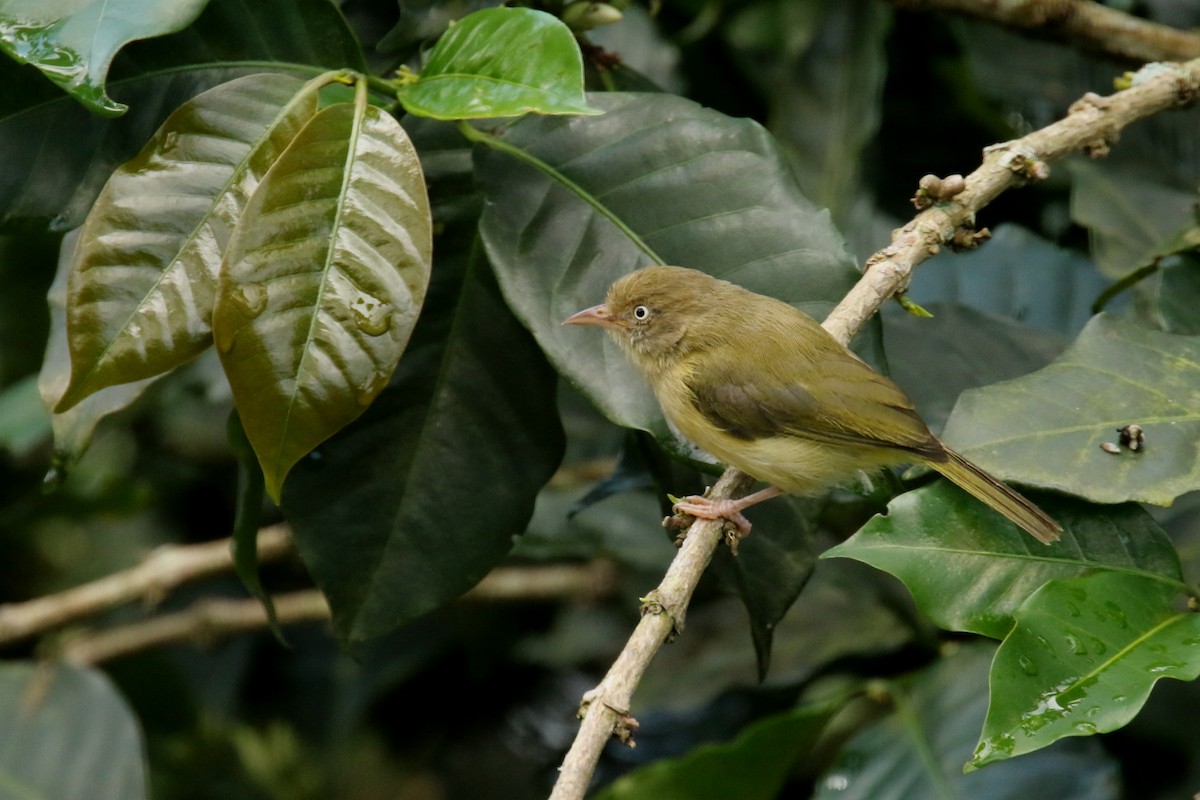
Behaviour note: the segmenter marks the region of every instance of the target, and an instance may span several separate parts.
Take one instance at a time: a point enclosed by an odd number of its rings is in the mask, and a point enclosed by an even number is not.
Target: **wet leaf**
[[[0,738],[0,784],[6,797],[63,800],[137,800],[149,797],[143,740],[138,723],[128,705],[101,671],[48,662],[38,663],[6,662],[0,666]]]
[[[453,24],[431,51],[417,81],[399,87],[397,97],[408,113],[440,119],[495,118],[531,113],[548,114],[599,114],[600,110],[588,106],[584,93],[582,58],[576,40],[568,27],[551,14],[527,8],[498,8],[478,11]]]
[[[1119,764],[1094,741],[1069,741],[1017,761],[964,775],[961,764],[970,756],[971,742],[984,717],[987,700],[987,670],[993,651],[991,647],[971,646],[957,650],[908,680],[887,685],[895,711],[879,722],[864,729],[845,744],[832,767],[820,779],[814,797],[818,800],[919,800],[1023,800],[1034,796],[1063,800],[1116,800],[1122,796]]]
[[[218,272],[229,236],[259,180],[316,109],[319,80],[308,84],[284,75],[262,74],[243,77],[204,92],[172,113],[137,157],[121,166],[108,181],[81,231],[68,288],[68,329],[72,366],[71,383],[55,410],[64,411],[103,387],[154,377],[193,358],[211,344],[211,317]]]
[[[208,0],[174,0],[150,4],[135,0],[5,0],[0,6],[0,48],[17,61],[31,64],[95,113],[111,115],[122,114],[128,107],[107,96],[105,84],[110,64],[117,51],[129,41],[176,32],[186,27],[199,15]]]
[[[1092,320],[1066,352],[1046,368],[1025,377],[963,393],[945,429],[943,438],[972,460],[1002,478],[1066,492],[1102,503],[1137,501],[1167,505],[1179,495],[1200,487],[1200,455],[1193,443],[1200,437],[1200,338],[1174,335],[1146,329],[1103,313]],[[1101,443],[1118,441],[1117,429],[1134,422],[1145,430],[1145,448],[1111,454],[1100,449]]]
[[[1043,508],[1064,526],[1061,542],[1043,546],[990,509],[943,480],[934,484],[899,496],[889,506],[887,515],[874,517],[855,536],[825,552],[822,557],[850,557],[895,575],[906,585],[924,616],[943,628],[1001,638],[1011,629],[1013,612],[1048,580],[1097,573],[1123,574],[1158,583],[1177,591],[1183,586],[1178,557],[1169,539],[1149,515],[1133,504],[1102,509],[1088,504],[1045,496],[1036,498]]]
[[[0,103],[0,163],[7,165],[0,175],[0,222],[5,228],[43,226],[62,232],[79,226],[115,167],[134,156],[171,112],[204,90],[247,74],[274,71],[292,72],[306,80],[314,75],[310,65],[336,69],[365,69],[361,49],[337,7],[325,0],[211,0],[195,23],[173,35],[135,42],[123,49],[114,63],[109,88],[115,98],[130,105],[130,111],[118,118],[99,117],[53,87],[33,71],[0,57],[0,82],[6,102]]]
[[[278,501],[283,480],[295,462],[363,412],[385,386],[407,342],[421,307],[429,275],[431,224],[425,186],[417,156],[403,130],[393,118],[367,103],[361,91],[357,102],[332,105],[312,118],[272,167],[249,202],[230,243],[220,280],[212,330],[246,433],[262,465],[268,493]]]
[[[1027,600],[1015,613],[1016,625],[998,651],[990,673],[991,704],[971,766],[976,767],[1039,749],[1063,737],[1092,735],[1121,728],[1138,713],[1158,679],[1195,680],[1200,674],[1200,613],[1175,610],[1172,604],[1180,589],[1146,577],[1127,574],[1103,573],[1073,579],[1052,581]]]

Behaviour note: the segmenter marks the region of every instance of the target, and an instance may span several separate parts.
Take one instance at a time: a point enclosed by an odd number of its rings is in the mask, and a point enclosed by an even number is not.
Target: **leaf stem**
[[[497,136],[478,130],[463,120],[459,120],[459,128],[463,135],[470,141],[481,144],[508,155],[533,167],[559,183],[591,206],[614,225],[656,264],[665,265],[666,261],[658,254],[614,212],[560,171],[528,152],[505,142]]]
[[[1109,286],[1097,297],[1092,306],[1092,314],[1099,313],[1117,296],[1158,271],[1159,267],[1159,260],[1155,259],[1151,263],[1133,270],[1122,277]]]

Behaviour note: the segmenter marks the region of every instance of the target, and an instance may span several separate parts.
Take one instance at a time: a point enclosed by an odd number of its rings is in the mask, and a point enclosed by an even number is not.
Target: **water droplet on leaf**
[[[390,329],[392,320],[392,305],[366,294],[361,294],[350,305],[356,327],[364,333],[370,336],[381,336]]]
[[[356,398],[359,405],[364,406],[369,406],[374,400],[386,385],[388,380],[388,375],[380,373],[374,373],[369,377],[359,386]]]
[[[1071,634],[1066,634],[1065,639],[1067,646],[1074,655],[1085,655],[1089,652],[1087,648],[1079,638]]]
[[[1037,667],[1031,659],[1023,655],[1019,655],[1017,658],[1018,665],[1025,674],[1032,676],[1037,675],[1039,671]]]
[[[267,307],[269,300],[268,290],[263,284],[247,284],[233,288],[231,296],[250,318],[254,318],[260,315]]]
[[[178,145],[179,135],[178,131],[169,131],[164,138],[160,151],[165,154],[171,151]]]

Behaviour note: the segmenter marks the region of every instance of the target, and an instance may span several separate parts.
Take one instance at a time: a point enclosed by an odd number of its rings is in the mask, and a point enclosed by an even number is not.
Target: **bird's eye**
[[[647,306],[639,305],[633,311],[633,316],[638,320],[646,320],[650,315],[650,310]]]

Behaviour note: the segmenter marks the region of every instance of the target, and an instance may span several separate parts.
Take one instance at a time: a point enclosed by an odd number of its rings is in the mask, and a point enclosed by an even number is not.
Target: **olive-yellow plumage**
[[[726,516],[748,529],[740,513],[748,505],[778,493],[815,494],[854,478],[858,473],[894,464],[920,462],[933,468],[1043,542],[1056,541],[1061,527],[1031,502],[945,446],[926,427],[901,389],[857,358],[810,317],[791,306],[698,271],[677,267],[648,267],[625,276],[611,285],[604,303],[575,314],[566,323],[600,325],[610,333],[651,386],[667,418],[689,439],[721,461],[777,488],[720,504],[693,497],[678,506],[681,511],[711,518]]]

